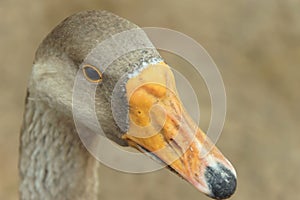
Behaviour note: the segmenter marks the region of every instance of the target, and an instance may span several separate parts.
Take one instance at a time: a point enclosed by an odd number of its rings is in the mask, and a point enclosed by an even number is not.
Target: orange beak
[[[151,65],[146,68],[135,77],[129,79],[126,86],[129,104],[130,125],[129,130],[123,137],[132,146],[140,151],[150,153],[160,160],[168,165],[170,169],[178,174],[193,185],[199,190],[209,196],[216,199],[225,199],[230,197],[234,192],[236,188],[236,173],[233,167],[230,163],[214,145],[206,135],[198,127],[184,109],[177,93],[173,74],[168,65],[164,63],[160,63],[155,65]]]

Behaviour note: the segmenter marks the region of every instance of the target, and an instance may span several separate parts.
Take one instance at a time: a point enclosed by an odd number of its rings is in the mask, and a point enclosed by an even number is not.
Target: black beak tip
[[[218,162],[217,167],[212,167],[208,166],[206,169],[205,176],[206,181],[211,193],[209,196],[215,199],[226,199],[230,197],[235,191],[236,190],[237,180],[235,175],[228,169],[223,165],[219,163]]]

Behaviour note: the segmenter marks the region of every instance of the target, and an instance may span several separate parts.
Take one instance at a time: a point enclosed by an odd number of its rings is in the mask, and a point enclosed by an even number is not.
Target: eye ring
[[[94,83],[98,83],[102,82],[102,74],[99,70],[99,69],[94,66],[87,64],[82,67],[83,73],[86,79],[90,82]]]

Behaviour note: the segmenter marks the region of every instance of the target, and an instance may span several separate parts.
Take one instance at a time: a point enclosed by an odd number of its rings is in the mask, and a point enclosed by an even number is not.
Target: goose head
[[[234,193],[236,186],[236,173],[231,164],[196,125],[185,111],[176,90],[176,85],[173,74],[169,67],[160,56],[156,49],[144,44],[150,44],[147,36],[132,23],[111,13],[104,11],[84,11],[71,16],[58,25],[43,41],[37,51],[28,90],[30,98],[38,99],[71,119],[75,108],[80,115],[79,122],[94,132],[94,123],[89,120],[92,113],[90,109],[94,108],[97,119],[107,137],[120,145],[133,147],[144,153],[151,154],[159,161],[167,164],[168,168],[193,185],[199,190],[212,198],[223,199],[230,197]],[[143,44],[143,47],[121,53],[118,57],[114,57],[124,46],[130,47],[130,43]],[[77,99],[79,106],[74,108],[74,87],[76,80],[81,92]],[[122,33],[136,29],[125,37],[117,37]],[[85,101],[92,98],[94,102],[91,108]],[[93,94],[88,93],[90,87],[96,88]]]

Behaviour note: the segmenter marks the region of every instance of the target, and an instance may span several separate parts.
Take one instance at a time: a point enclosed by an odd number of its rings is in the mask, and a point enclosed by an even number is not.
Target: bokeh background
[[[218,66],[224,80],[228,99],[227,116],[222,136],[217,144],[224,154],[233,162],[238,174],[238,189],[232,199],[246,200],[255,199],[300,199],[300,136],[299,132],[300,112],[299,100],[300,74],[300,0],[254,0],[248,1],[240,0],[222,1],[212,0],[208,1],[198,0],[135,0],[65,0],[0,0],[0,81],[0,196],[0,200],[18,199],[18,173],[17,169],[19,134],[22,117],[26,86],[30,72],[35,49],[47,33],[64,18],[77,11],[89,9],[104,9],[115,13],[141,26],[153,26],[169,28],[180,31],[192,37],[205,47]],[[101,199],[137,199],[141,200],[180,199],[209,199],[178,177],[166,170],[140,175],[126,174],[101,166],[101,176],[100,195]],[[210,116],[209,99],[200,93],[202,125],[206,129]],[[174,65],[183,66],[188,64],[181,60],[166,54]]]

